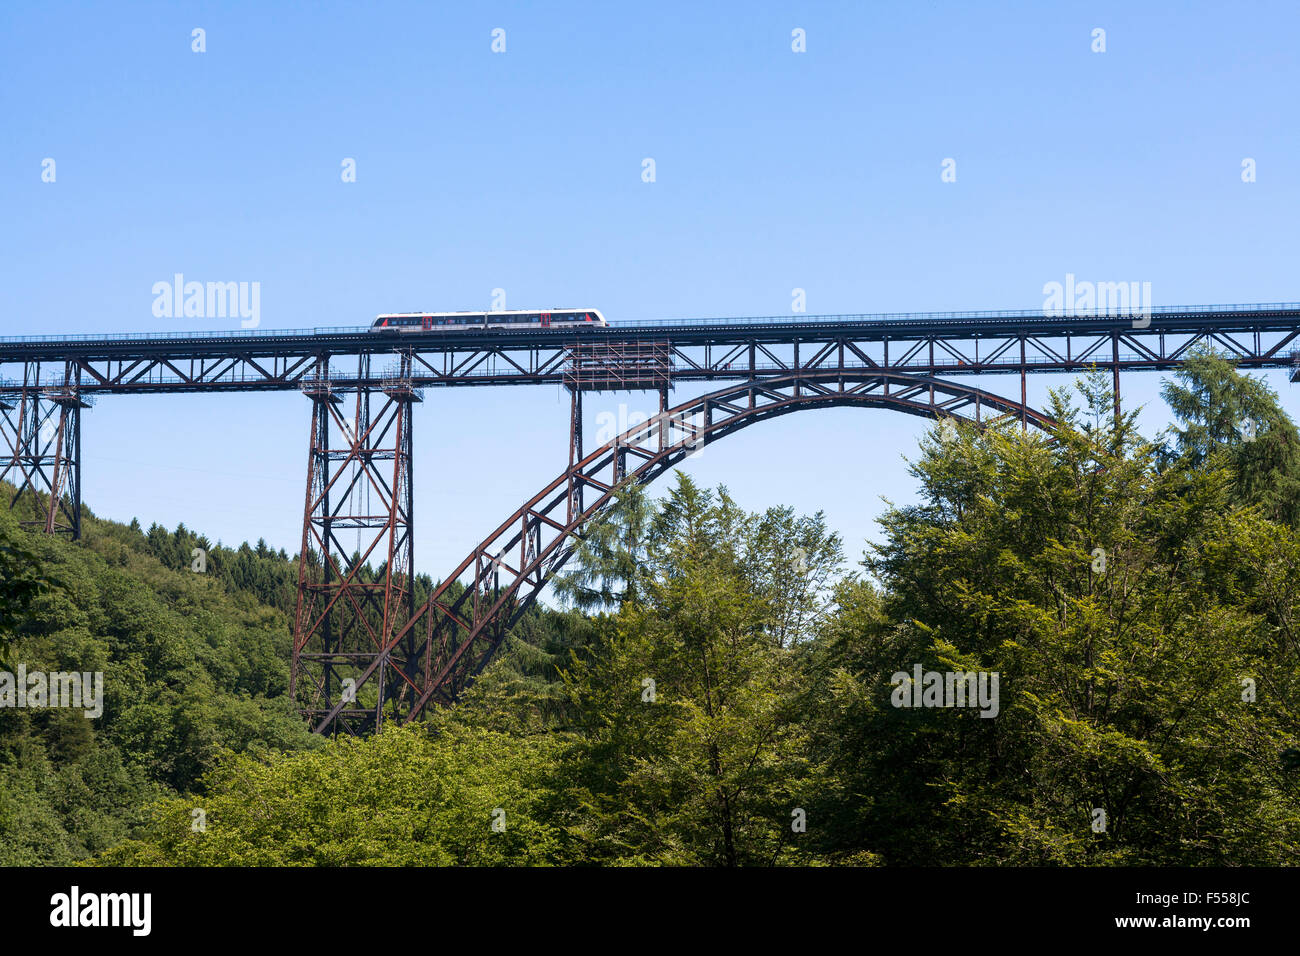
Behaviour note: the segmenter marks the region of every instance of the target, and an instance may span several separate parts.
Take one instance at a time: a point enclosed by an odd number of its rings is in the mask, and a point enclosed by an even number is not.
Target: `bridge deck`
[[[936,374],[1074,371],[1092,365],[1133,370],[1174,368],[1199,341],[1234,355],[1245,368],[1291,367],[1291,345],[1300,333],[1300,303],[1266,304],[1167,306],[1136,314],[1076,313],[1049,317],[1041,311],[906,313],[627,321],[584,330],[371,331],[370,327],[14,337],[0,339],[0,392],[7,396],[24,387],[69,383],[86,393],[290,390],[323,376],[340,385],[371,384],[393,376],[392,368],[370,370],[374,360],[396,366],[399,355],[411,355],[410,376],[416,385],[447,386],[566,383],[574,355],[607,345],[611,355],[650,342],[665,347],[668,381],[718,380],[778,374],[797,368],[886,368]],[[630,381],[612,359],[607,382]]]

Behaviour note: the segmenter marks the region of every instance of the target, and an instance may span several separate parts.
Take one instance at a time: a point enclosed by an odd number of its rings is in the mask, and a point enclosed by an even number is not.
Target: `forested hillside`
[[[633,487],[588,535],[557,589],[570,609],[532,613],[459,705],[369,739],[319,740],[306,732],[286,698],[295,559],[264,548],[212,549],[189,534],[88,520],[85,542],[76,546],[22,533],[2,511],[6,657],[49,669],[104,669],[108,685],[102,718],[52,711],[0,711],[0,862],[37,863],[93,858],[101,864],[831,865],[964,864],[1294,864],[1300,844],[1300,440],[1268,388],[1203,354],[1164,387],[1179,422],[1155,444],[1136,434],[1131,413],[1117,421],[1105,381],[1092,376],[1044,410],[1063,426],[1050,438],[1018,427],[934,429],[911,457],[920,500],[885,511],[881,542],[847,547],[822,518],[775,508],[759,514],[682,476],[656,500]],[[899,676],[915,672],[997,674],[996,707],[899,705]],[[208,573],[190,571],[192,547],[210,551]]]
[[[173,534],[155,526],[149,532],[85,516],[83,542],[75,544],[17,530],[18,514],[0,510],[0,539],[21,551],[6,569],[11,580],[42,579],[46,582],[17,619],[10,613],[1,621],[7,670],[22,664],[30,671],[104,672],[103,715],[90,721],[79,709],[0,709],[0,864],[67,863],[117,845],[145,820],[145,807],[162,796],[202,791],[202,779],[223,751],[290,750],[320,744],[308,734],[287,702],[289,638],[284,602],[292,599],[293,564],[265,549],[212,550],[214,568],[203,574],[191,572],[191,552],[197,541],[181,527]]]

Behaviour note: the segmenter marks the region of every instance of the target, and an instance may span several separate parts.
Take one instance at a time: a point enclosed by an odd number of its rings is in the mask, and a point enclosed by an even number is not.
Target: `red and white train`
[[[401,332],[448,331],[467,331],[489,329],[508,329],[531,330],[558,328],[581,328],[604,327],[609,324],[597,309],[579,310],[456,312],[428,313],[400,313],[379,315],[371,327],[372,332],[387,329]]]

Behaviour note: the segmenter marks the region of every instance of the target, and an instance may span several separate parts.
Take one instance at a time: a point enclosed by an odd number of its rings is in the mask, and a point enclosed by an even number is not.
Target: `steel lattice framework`
[[[340,705],[338,719],[382,726],[385,701],[414,695],[415,662],[397,636],[414,614],[413,560],[412,405],[423,397],[400,376],[376,390],[357,390],[351,394],[352,415],[345,417],[347,401],[324,375],[303,383],[303,391],[313,402],[308,475],[294,630],[291,693],[309,720]],[[375,705],[365,711],[350,680],[359,663],[367,663],[382,651],[388,652],[376,680]],[[351,530],[357,531],[357,542],[350,554],[343,538]]]
[[[583,527],[606,508],[621,481],[649,482],[699,448],[749,425],[797,410],[846,405],[886,408],[931,417],[1016,416],[1027,427],[1053,425],[1026,405],[1026,375],[1106,369],[1112,373],[1118,414],[1121,372],[1175,369],[1200,345],[1208,345],[1250,369],[1295,368],[1300,302],[1260,305],[1165,307],[1137,315],[984,312],[649,321],[576,331],[372,332],[369,328],[0,339],[0,478],[14,485],[9,507],[23,505],[36,528],[80,536],[80,415],[98,395],[300,390],[312,406],[298,600],[293,626],[293,690],[304,714],[320,732],[370,731],[389,719],[411,720],[431,702],[451,702],[483,667],[508,631],[571,554]],[[572,394],[568,468],[496,529],[417,607],[412,560],[414,493],[411,467],[412,413],[429,387],[561,385]],[[586,454],[581,424],[584,392],[645,389],[659,393],[659,415]],[[1021,378],[1018,401],[950,380],[957,377],[1011,373]],[[682,383],[713,383],[716,391],[669,408],[670,390]],[[344,538],[355,531],[357,543],[350,552]]]
[[[412,380],[417,387],[581,383],[581,387],[636,387],[637,378],[664,371],[672,383],[780,376],[796,369],[878,368],[925,374],[1076,372],[1095,364],[1115,371],[1175,368],[1197,344],[1210,344],[1248,368],[1289,367],[1300,326],[1300,302],[1265,305],[1166,307],[1137,318],[1096,315],[1047,316],[1032,311],[788,317],[619,323],[576,333],[503,330],[404,333],[364,329],[117,336],[32,337],[0,340],[0,395],[17,393],[25,384],[18,370],[23,363],[52,363],[60,378],[68,361],[79,369],[81,394],[296,390],[328,361],[330,378],[366,387],[379,387],[409,354]]]
[[[579,459],[524,504],[469,554],[391,640],[395,650],[418,633],[419,693],[405,710],[393,703],[394,715],[409,722],[431,701],[450,703],[491,658],[504,636],[571,555],[584,525],[602,512],[622,482],[648,483],[707,445],[752,424],[800,410],[844,406],[888,408],[929,418],[948,417],[984,423],[987,415],[1016,417],[1045,430],[1055,422],[1018,404],[982,390],[937,379],[896,372],[805,372],[730,386],[662,411]],[[355,679],[361,688],[390,663],[387,647]],[[318,732],[329,731],[335,721],[350,715],[341,701],[315,725]],[[394,654],[409,663],[410,649]],[[470,578],[462,591],[458,584],[464,575]]]
[[[50,533],[69,534],[74,540],[80,537],[80,438],[81,409],[89,407],[88,396],[83,396],[79,388],[79,367],[70,362],[64,364],[61,375],[53,375],[41,382],[40,363],[24,363],[22,388],[7,393],[0,392],[0,441],[4,444],[0,457],[0,481],[9,481],[15,489],[8,504],[12,510],[23,499],[30,501],[33,518],[20,523]]]

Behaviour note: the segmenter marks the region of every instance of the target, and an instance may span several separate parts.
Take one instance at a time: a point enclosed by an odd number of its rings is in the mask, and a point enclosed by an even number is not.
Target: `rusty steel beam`
[[[569,471],[571,475],[575,466],[583,457],[582,398],[582,390],[574,387],[571,392],[569,451]],[[569,484],[567,522],[572,523],[576,515],[582,514],[583,508],[582,484],[571,477]]]

